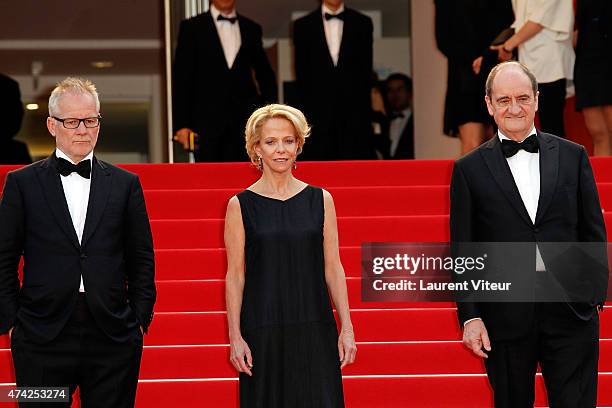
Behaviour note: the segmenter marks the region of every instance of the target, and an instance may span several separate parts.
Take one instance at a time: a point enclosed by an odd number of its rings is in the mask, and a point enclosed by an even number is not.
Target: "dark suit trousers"
[[[375,151],[375,141],[372,132],[371,122],[367,119],[358,121],[349,117],[345,114],[336,114],[326,121],[322,121],[312,120],[312,131],[311,135],[307,140],[303,152],[298,159],[303,160],[330,161],[328,160],[371,160],[376,158]]]
[[[21,331],[18,324],[14,330],[11,340],[12,357],[14,362],[17,386],[46,386],[69,387],[71,395],[79,387],[82,408],[103,407],[134,407],[143,343],[141,331],[137,327],[127,343],[117,343],[107,337],[98,327],[88,309],[84,295],[80,295],[75,311],[58,337],[49,343],[41,345],[31,341],[27,333]],[[24,407],[31,408],[71,407],[66,403],[45,403],[41,404],[27,403]]]
[[[222,132],[211,136],[204,131],[200,136],[200,148],[195,154],[196,162],[242,162],[250,160],[246,152],[244,134],[244,126],[246,122],[240,118],[236,117],[228,121]]]
[[[536,308],[536,316],[534,326],[527,337],[517,340],[498,342],[493,342],[489,358],[484,360],[490,384],[494,389],[495,408],[533,408],[535,396],[535,373],[539,362],[547,391],[550,408],[592,408],[596,407],[598,358],[599,354],[599,318],[597,312],[589,322],[578,319],[566,303],[537,303]]]
[[[539,93],[538,114],[540,122],[540,130],[549,133],[565,138],[566,137],[564,123],[564,113],[566,94],[566,78],[549,83],[538,83]]]

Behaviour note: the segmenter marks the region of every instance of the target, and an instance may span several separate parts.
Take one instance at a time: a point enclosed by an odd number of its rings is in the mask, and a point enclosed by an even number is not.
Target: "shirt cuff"
[[[463,328],[465,328],[465,327],[468,323],[476,320],[481,320],[481,321],[483,320],[479,317],[475,317],[477,318],[473,318],[466,320],[463,324]]]

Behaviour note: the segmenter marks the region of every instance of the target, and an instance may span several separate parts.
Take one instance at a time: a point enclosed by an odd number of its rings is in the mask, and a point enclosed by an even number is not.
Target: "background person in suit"
[[[152,319],[156,295],[152,237],[142,189],[137,176],[97,159],[93,151],[97,141],[101,122],[98,96],[95,86],[90,81],[74,78],[67,78],[58,84],[50,96],[47,128],[56,141],[56,151],[48,158],[7,174],[0,209],[0,334],[9,332],[17,386],[68,386],[72,394],[78,384],[83,407],[130,407],[134,405],[144,335]],[[17,265],[22,254],[24,259],[23,280],[20,288]]]
[[[581,146],[535,129],[534,119],[538,106],[537,79],[527,68],[518,62],[506,62],[495,67],[489,75],[486,85],[486,101],[488,110],[499,127],[497,136],[455,162],[451,185],[451,205],[450,226],[452,243],[487,242],[597,242],[606,244],[606,232],[593,174],[585,149]],[[597,304],[602,305],[607,294],[603,293],[597,293],[593,303],[457,303],[459,321],[463,329],[463,342],[475,354],[484,358],[489,381],[494,391],[495,407],[533,407],[536,367],[540,363],[551,407],[595,407],[597,394],[597,373],[599,330]],[[534,274],[539,281],[548,282],[555,274],[553,259],[544,250],[537,257],[533,270],[519,271],[525,274]],[[579,279],[601,283],[595,289],[607,288],[607,266],[600,277],[598,269],[588,270]]]
[[[19,86],[17,82],[7,76],[0,74],[0,112],[3,112],[4,117],[0,124],[0,164],[28,164],[32,162],[27,146],[25,143],[14,140],[15,135],[19,132],[24,114],[23,105],[21,101]]]
[[[199,148],[195,153],[196,161],[213,162],[243,161],[247,159],[244,149],[244,128],[247,119],[254,109],[266,103],[275,102],[277,98],[277,86],[275,76],[263,48],[261,27],[251,20],[236,13],[234,0],[213,0],[209,11],[182,22],[179,31],[173,71],[173,124],[175,131],[175,140],[188,147],[187,136],[191,131],[199,135]]]
[[[295,68],[297,84],[303,110],[313,126],[309,150],[304,153],[304,159],[316,160],[375,159],[374,143],[371,124],[371,91],[373,36],[373,26],[370,18],[350,8],[345,8],[343,0],[324,0],[321,7],[294,22],[293,36],[295,51]]]
[[[389,110],[389,116],[390,122],[389,131],[390,145],[389,158],[394,159],[414,159],[414,128],[412,106],[412,79],[407,75],[400,73],[393,73],[386,78],[385,85],[386,97]]]

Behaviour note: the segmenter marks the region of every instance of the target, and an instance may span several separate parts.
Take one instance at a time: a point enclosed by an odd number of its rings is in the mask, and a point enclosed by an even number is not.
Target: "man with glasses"
[[[47,128],[56,141],[56,149],[48,158],[8,174],[0,204],[0,332],[10,334],[17,387],[68,387],[70,397],[78,385],[83,406],[110,407],[130,407],[134,405],[144,334],[151,322],[156,295],[152,237],[142,189],[137,176],[97,159],[94,152],[100,129],[101,117],[97,90],[91,81],[75,78],[67,78],[58,84],[50,96]],[[20,289],[18,266],[21,255],[24,259],[23,276]]]
[[[539,362],[547,390],[550,407],[595,407],[597,397],[599,325],[597,306],[602,307],[605,300],[608,277],[605,251],[606,231],[592,170],[584,147],[535,129],[534,117],[538,107],[538,85],[535,77],[528,68],[517,62],[505,62],[493,68],[486,82],[486,105],[499,128],[497,136],[455,162],[451,185],[450,231],[452,243],[493,242],[537,242],[533,269],[523,270],[519,268],[511,272],[534,278],[539,290],[551,291],[556,281],[589,286],[589,302],[586,297],[570,303],[564,301],[548,302],[516,303],[457,303],[458,318],[463,329],[463,344],[484,361],[497,408],[533,407],[536,369]],[[579,243],[604,250],[597,259],[577,258],[584,262],[571,264],[580,274],[573,281],[558,272],[565,267],[550,251],[563,244],[546,245],[550,243]],[[566,294],[572,292],[576,287],[565,285]]]

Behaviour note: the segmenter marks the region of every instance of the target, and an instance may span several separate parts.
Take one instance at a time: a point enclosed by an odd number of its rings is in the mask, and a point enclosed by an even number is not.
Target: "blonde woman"
[[[337,224],[333,199],[327,191],[309,185],[295,178],[292,172],[310,129],[303,114],[297,109],[284,105],[274,104],[256,110],[248,120],[245,133],[247,154],[263,174],[257,182],[229,200],[225,224],[225,241],[228,263],[226,282],[226,297],[230,344],[230,361],[240,374],[240,407],[293,408],[309,407],[328,408],[344,407],[341,374],[341,369],[355,360],[356,348],[349,310],[345,275],[339,257]],[[332,309],[328,289],[338,313],[341,327],[339,335]]]

